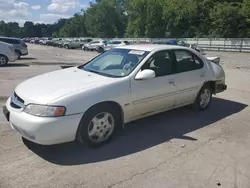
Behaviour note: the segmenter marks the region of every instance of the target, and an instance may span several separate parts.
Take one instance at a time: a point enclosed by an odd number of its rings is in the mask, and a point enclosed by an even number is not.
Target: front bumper
[[[21,110],[12,108],[10,105],[10,97],[3,108],[3,111],[6,118],[10,123],[11,127],[25,138],[33,142],[43,145],[52,145],[57,144],[74,141],[79,124],[83,114],[79,114],[67,116],[59,117],[40,117],[31,115],[26,113]]]

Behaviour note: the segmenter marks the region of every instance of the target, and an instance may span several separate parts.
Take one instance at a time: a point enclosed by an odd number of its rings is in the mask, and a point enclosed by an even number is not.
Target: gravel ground
[[[250,144],[250,107],[250,54],[215,52],[208,52],[208,56],[221,56],[221,63],[225,69],[227,77],[228,90],[216,96],[208,110],[198,113],[187,107],[175,110],[128,124],[123,134],[115,139],[109,144],[97,149],[87,149],[74,143],[70,143],[47,147],[37,145],[22,139],[17,133],[12,130],[0,111],[0,188],[6,188],[37,187],[42,188],[81,187],[105,188],[128,187],[135,188],[140,187],[147,188],[174,188],[178,187],[185,188],[191,187],[196,188],[206,187],[211,188],[219,187],[228,188],[250,188],[250,182]],[[82,64],[98,54],[94,52],[84,52],[80,50],[68,50],[36,45],[29,45],[29,56],[7,67],[0,67],[0,104],[3,105],[5,98],[12,92],[16,85],[27,78],[53,70],[60,69],[60,65],[69,64]]]

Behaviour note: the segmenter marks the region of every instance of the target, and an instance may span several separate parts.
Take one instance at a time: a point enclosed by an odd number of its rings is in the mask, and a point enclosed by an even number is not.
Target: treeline
[[[27,36],[31,37],[38,36],[79,37],[103,37],[107,38],[120,37],[147,37],[151,38],[170,37],[216,37],[227,38],[250,37],[250,0],[97,0],[96,3],[91,3],[88,9],[75,14],[72,18],[66,19],[61,19],[53,25],[35,24],[27,21],[21,29],[17,23],[8,23],[0,22],[0,35]]]

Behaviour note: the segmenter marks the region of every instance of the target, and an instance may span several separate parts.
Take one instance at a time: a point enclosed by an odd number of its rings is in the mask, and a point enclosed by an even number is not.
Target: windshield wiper
[[[110,75],[108,74],[103,73],[95,70],[83,68],[84,70],[90,72],[98,74],[103,76],[107,76],[110,77]]]

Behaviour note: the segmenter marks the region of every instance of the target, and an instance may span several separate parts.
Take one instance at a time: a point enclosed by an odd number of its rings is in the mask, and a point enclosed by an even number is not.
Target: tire
[[[99,52],[97,53],[103,53],[104,51],[105,50],[101,47],[99,47],[97,51]]]
[[[203,111],[207,109],[210,105],[212,100],[212,90],[210,85],[209,84],[205,84],[201,89],[193,105],[194,108],[199,111]]]
[[[121,117],[116,107],[112,105],[102,104],[93,107],[88,110],[81,120],[80,124],[79,125],[77,133],[76,138],[79,143],[84,145],[88,147],[98,147],[110,141],[116,132],[118,131],[121,124]],[[105,117],[108,117],[107,120],[105,120]],[[96,122],[98,123],[93,123]]]
[[[4,66],[8,64],[8,60],[9,61],[7,57],[3,55],[0,55],[0,66]]]
[[[16,55],[17,55],[17,59],[20,59],[21,57],[21,52],[19,51],[15,51]]]
[[[67,45],[65,45],[65,49],[69,49],[69,46]]]

